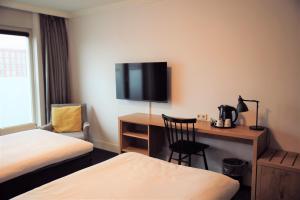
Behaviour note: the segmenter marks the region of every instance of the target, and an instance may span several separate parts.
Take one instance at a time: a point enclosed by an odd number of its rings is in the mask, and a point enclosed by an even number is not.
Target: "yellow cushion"
[[[54,132],[62,133],[63,132],[77,132],[81,131],[82,126],[81,111],[81,106],[64,106],[62,107],[52,107],[52,112],[51,110],[52,115],[52,119],[51,119]]]

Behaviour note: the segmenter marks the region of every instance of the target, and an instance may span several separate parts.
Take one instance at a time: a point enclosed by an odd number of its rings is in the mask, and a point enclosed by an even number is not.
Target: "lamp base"
[[[252,130],[260,131],[265,129],[265,127],[261,126],[254,126],[256,125],[248,127]]]

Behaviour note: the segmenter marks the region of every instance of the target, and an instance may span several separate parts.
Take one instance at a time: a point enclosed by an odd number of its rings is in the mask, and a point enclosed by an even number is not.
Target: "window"
[[[30,43],[29,34],[25,32],[8,31],[4,30],[0,30],[0,128],[5,127],[29,123],[34,121],[33,102],[33,92],[32,88],[33,82],[32,78],[30,60]]]

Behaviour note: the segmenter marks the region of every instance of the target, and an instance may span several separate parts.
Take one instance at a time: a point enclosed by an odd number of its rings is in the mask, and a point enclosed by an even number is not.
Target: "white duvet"
[[[26,193],[15,198],[28,200],[63,199],[69,200],[80,199],[129,199],[142,199],[153,200],[168,199],[172,200],[176,199],[185,200],[230,200],[239,188],[239,183],[231,178],[218,173],[189,167],[181,166],[135,153],[125,153],[99,164],[93,166],[82,170],[60,179],[54,181]]]
[[[68,159],[82,155],[93,150],[93,144],[76,138],[69,137],[43,130],[35,129],[34,130],[24,131],[16,133],[0,136],[0,183],[4,182],[11,179],[46,166]]]

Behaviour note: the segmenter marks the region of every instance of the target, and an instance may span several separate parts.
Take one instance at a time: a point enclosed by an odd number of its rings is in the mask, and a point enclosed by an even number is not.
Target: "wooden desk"
[[[120,116],[119,120],[120,152],[127,152],[132,151],[142,153],[151,156],[155,152],[157,148],[161,143],[163,132],[164,123],[162,117],[159,115],[150,115],[141,113],[129,114],[131,115]],[[195,128],[197,133],[201,134],[205,134],[220,137],[227,138],[231,138],[250,141],[252,144],[252,168],[251,191],[251,199],[254,200],[255,198],[256,179],[257,171],[257,160],[259,156],[263,153],[267,146],[267,137],[266,130],[262,131],[255,131],[251,130],[246,126],[237,126],[236,128],[228,129],[223,129],[215,128],[211,127],[209,122],[200,121],[196,123]]]

